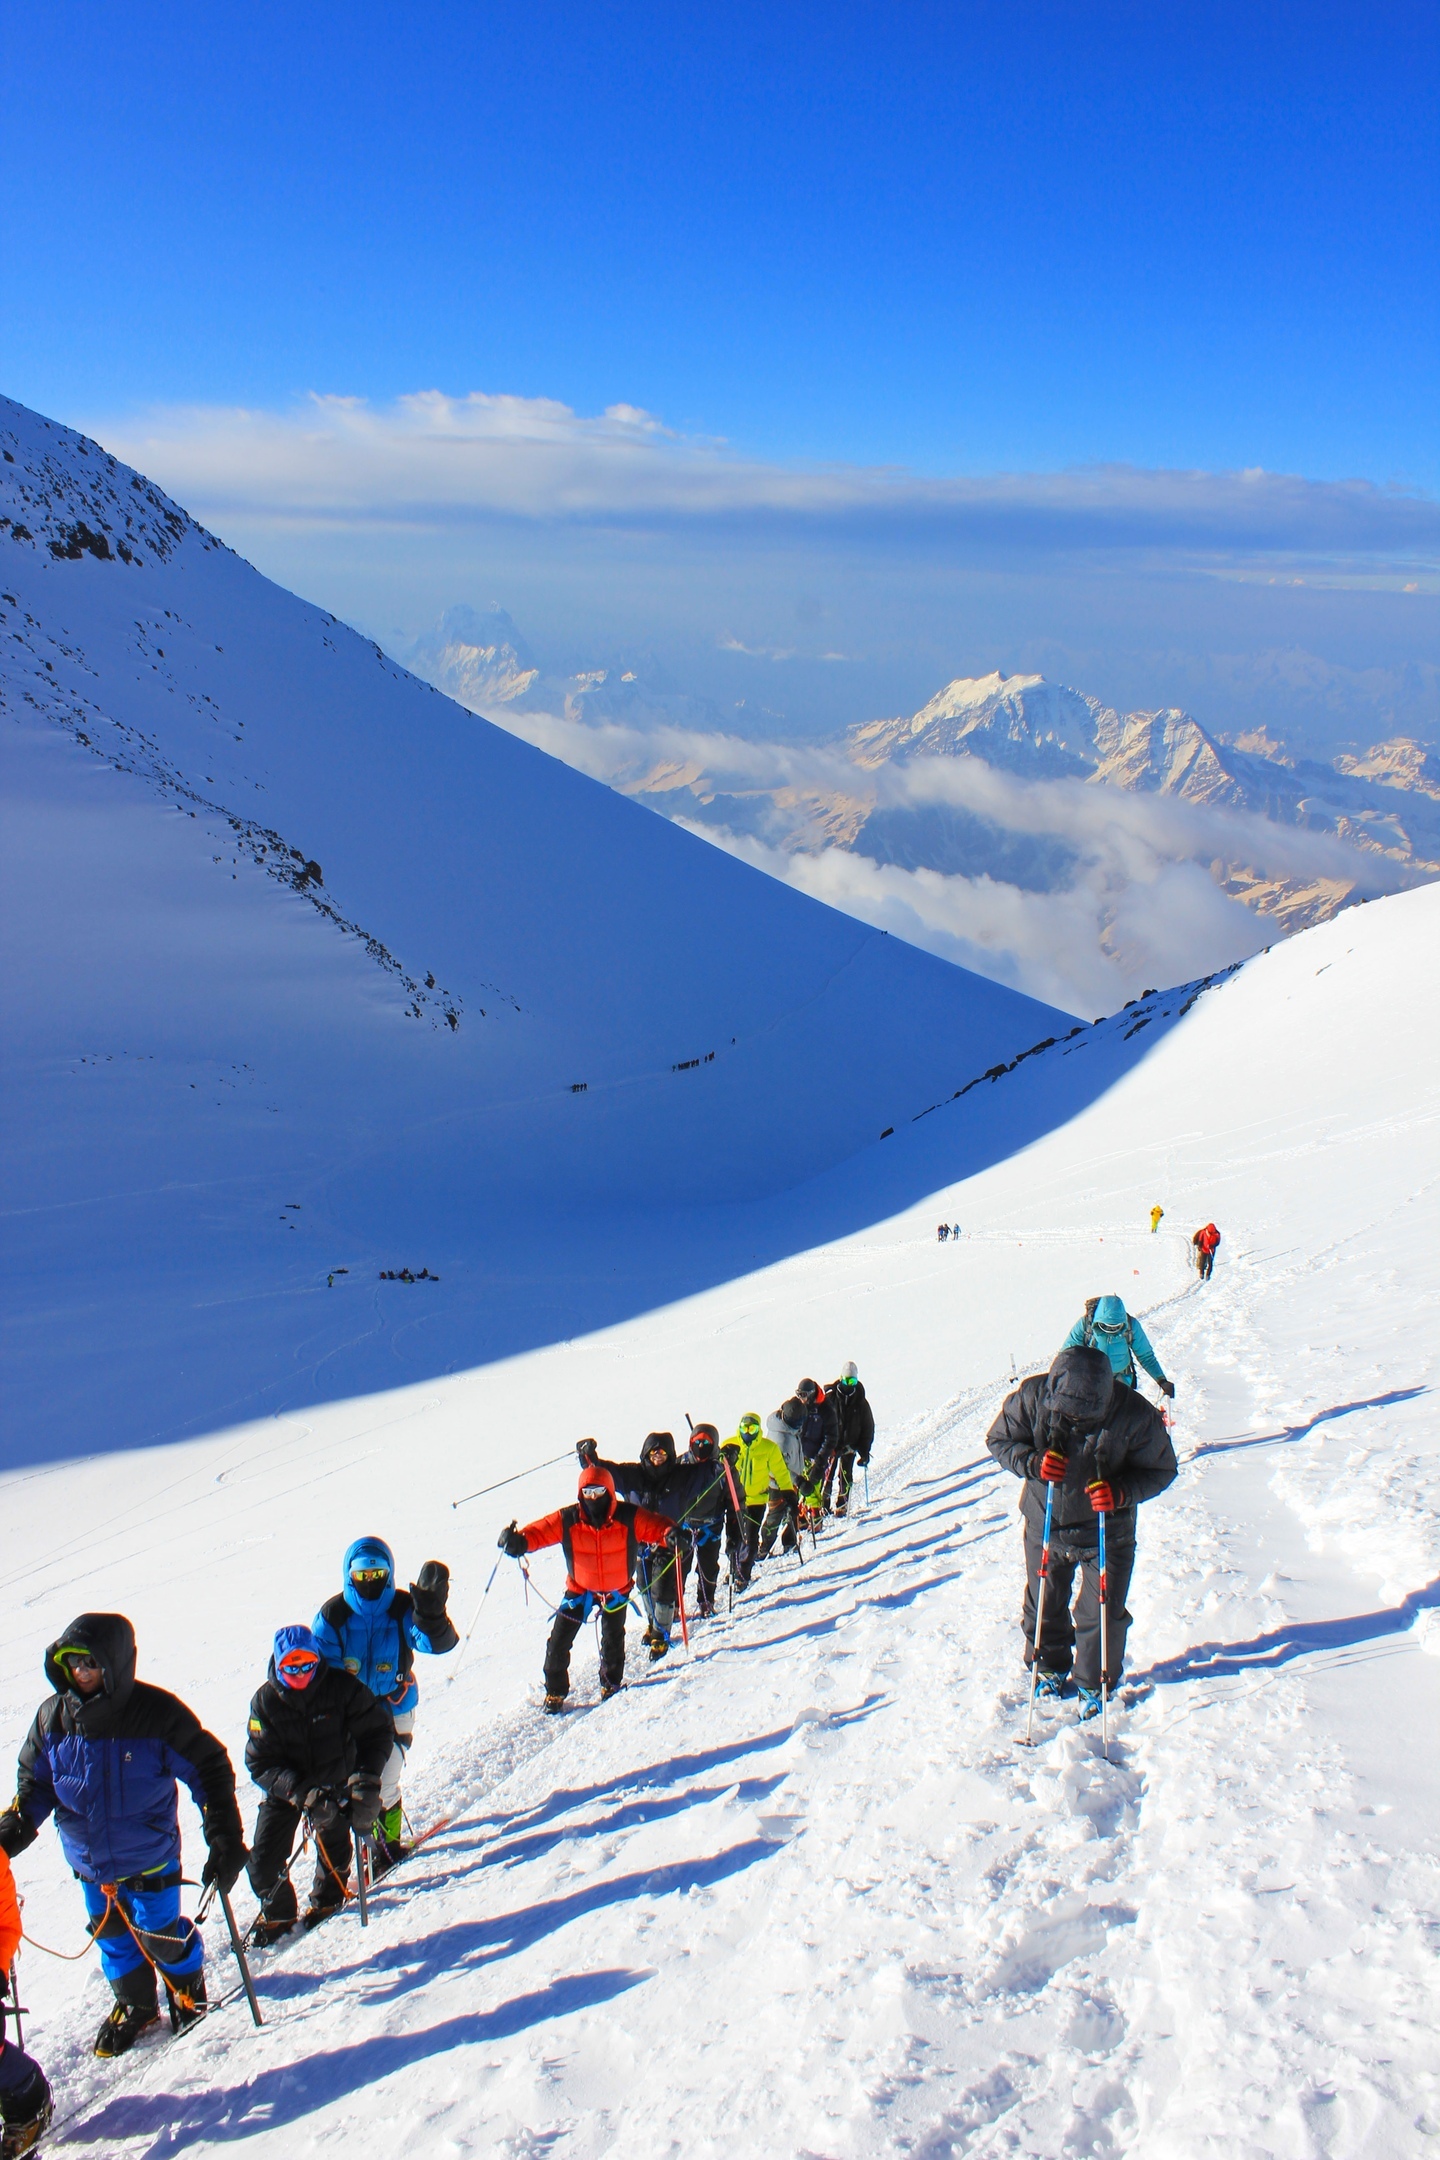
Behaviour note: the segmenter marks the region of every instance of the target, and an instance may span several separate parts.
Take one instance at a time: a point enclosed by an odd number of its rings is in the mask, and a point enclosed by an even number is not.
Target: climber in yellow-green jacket
[[[773,1489],[788,1495],[796,1492],[795,1479],[779,1445],[765,1435],[760,1417],[751,1411],[740,1417],[737,1433],[722,1443],[721,1453],[733,1479],[736,1517],[731,1548],[732,1575],[736,1591],[745,1589],[751,1578],[760,1542],[761,1531]]]

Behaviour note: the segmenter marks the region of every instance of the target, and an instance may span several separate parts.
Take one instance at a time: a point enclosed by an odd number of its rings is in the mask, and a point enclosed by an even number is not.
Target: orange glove
[[[1118,1488],[1112,1487],[1108,1480],[1098,1480],[1088,1485],[1086,1489],[1092,1508],[1097,1514],[1113,1512],[1122,1505],[1123,1496]]]
[[[1040,1463],[1039,1476],[1043,1481],[1051,1483],[1063,1482],[1066,1476],[1068,1467],[1068,1459],[1063,1453],[1054,1449],[1047,1449]]]

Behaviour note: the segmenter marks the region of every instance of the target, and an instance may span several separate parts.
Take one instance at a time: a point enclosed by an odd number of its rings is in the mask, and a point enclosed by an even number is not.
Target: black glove
[[[340,1815],[340,1804],[333,1792],[326,1787],[313,1788],[306,1793],[302,1804],[304,1812],[315,1832],[321,1835],[336,1823]]]
[[[205,1887],[216,1884],[227,1896],[247,1864],[249,1856],[242,1837],[233,1831],[219,1831],[210,1841],[201,1879]]]
[[[598,1446],[594,1438],[585,1438],[576,1443],[577,1456],[582,1465],[592,1465],[598,1461]]]
[[[16,1803],[0,1814],[0,1849],[10,1858],[16,1857],[35,1841],[38,1832]]]
[[[693,1545],[693,1533],[687,1525],[677,1524],[671,1528],[665,1540],[666,1546],[673,1550],[689,1549]]]
[[[516,1522],[513,1521],[503,1530],[498,1541],[499,1548],[508,1556],[516,1559],[524,1557],[528,1552],[528,1546],[524,1534],[520,1531]]]
[[[349,1813],[353,1828],[362,1836],[370,1836],[381,1805],[381,1784],[377,1778],[357,1772],[349,1778]]]
[[[1157,1383],[1165,1397],[1173,1400],[1175,1393],[1174,1383],[1169,1380],[1162,1378]]]
[[[418,1579],[410,1584],[410,1594],[416,1615],[427,1634],[445,1619],[449,1590],[449,1571],[445,1564],[437,1560],[428,1560],[421,1568]]]

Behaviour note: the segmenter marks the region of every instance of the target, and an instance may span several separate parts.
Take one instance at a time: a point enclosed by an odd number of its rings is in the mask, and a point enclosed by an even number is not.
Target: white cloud
[[[645,410],[621,403],[588,417],[553,399],[423,390],[382,407],[345,395],[314,395],[291,410],[175,406],[132,420],[95,420],[90,431],[222,530],[229,515],[292,522],[409,528],[501,519],[808,530],[887,546],[995,551],[1166,550],[1238,564],[1291,557],[1380,556],[1431,565],[1440,557],[1440,505],[1425,495],[1364,481],[1322,482],[1261,471],[1206,473],[1097,466],[1065,472],[940,478],[851,465],[789,464],[743,456],[720,441],[676,434]]]

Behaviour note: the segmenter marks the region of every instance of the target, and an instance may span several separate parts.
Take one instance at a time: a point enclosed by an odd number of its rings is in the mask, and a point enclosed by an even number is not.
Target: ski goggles
[[[841,1377],[839,1385],[845,1388],[850,1389],[855,1387],[859,1384],[858,1380],[858,1376]]]
[[[1102,1323],[1097,1321],[1092,1323],[1095,1333],[1111,1336],[1118,1336],[1124,1334],[1124,1323]]]
[[[747,1416],[740,1418],[738,1431],[747,1438],[758,1437],[761,1431],[761,1424],[759,1418]]]
[[[390,1569],[384,1565],[351,1567],[350,1580],[358,1585],[382,1585],[390,1579]]]
[[[593,1485],[580,1488],[580,1497],[583,1503],[597,1504],[609,1501],[610,1497],[609,1489],[603,1485],[597,1486]]]
[[[311,1682],[322,1661],[316,1653],[302,1648],[297,1648],[286,1653],[278,1663],[277,1671],[281,1679],[288,1685],[295,1688],[304,1688]]]

